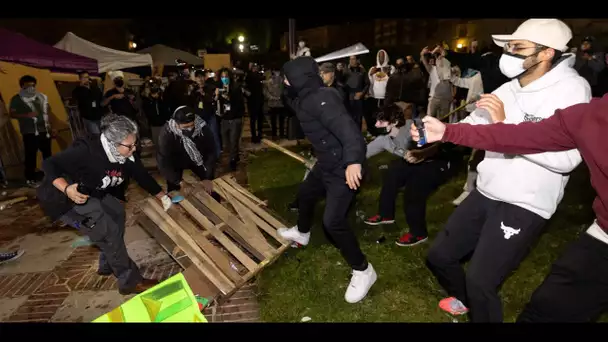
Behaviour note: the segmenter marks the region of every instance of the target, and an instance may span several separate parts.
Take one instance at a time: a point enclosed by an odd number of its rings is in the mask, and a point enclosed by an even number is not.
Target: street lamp
[[[244,42],[245,38],[243,35],[239,35],[238,38],[238,40],[240,43]]]
[[[243,44],[239,44],[238,47],[241,53],[242,52],[244,51],[244,45]]]
[[[459,43],[458,45],[457,43],[457,48],[460,49],[463,47],[463,44]]]

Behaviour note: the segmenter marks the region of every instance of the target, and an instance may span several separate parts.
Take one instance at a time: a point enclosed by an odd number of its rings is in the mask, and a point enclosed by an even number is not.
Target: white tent
[[[95,59],[98,61],[99,68],[99,72],[102,73],[114,70],[119,70],[123,69],[148,65],[152,68],[153,62],[151,54],[141,54],[111,49],[93,43],[77,36],[70,31],[53,47],[79,55]]]
[[[156,45],[143,49],[136,53],[143,54],[151,54],[155,66],[156,65],[175,65],[175,60],[178,59],[182,60],[187,63],[193,65],[203,65],[203,59],[188,52],[169,47],[161,44],[156,44]]]

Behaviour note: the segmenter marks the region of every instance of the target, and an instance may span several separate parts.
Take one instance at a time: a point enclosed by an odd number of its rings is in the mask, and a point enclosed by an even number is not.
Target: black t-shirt
[[[123,115],[133,119],[136,117],[136,110],[132,102],[131,98],[135,101],[135,94],[131,89],[125,88],[123,93],[125,96],[120,99],[112,99],[109,103],[110,108],[112,112],[119,115]],[[115,88],[114,88],[107,91],[104,96],[106,99],[116,94],[122,93]]]
[[[72,95],[73,100],[77,103],[80,117],[88,120],[97,121],[101,119],[102,115],[102,110],[101,106],[102,96],[101,90],[95,86],[91,86],[90,88],[82,86],[79,86],[73,90]]]

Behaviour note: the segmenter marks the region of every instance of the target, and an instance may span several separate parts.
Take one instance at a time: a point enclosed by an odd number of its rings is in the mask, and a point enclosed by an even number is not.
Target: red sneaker
[[[394,219],[384,218],[379,215],[375,215],[365,220],[364,223],[370,225],[379,225],[388,224],[392,224],[396,221]]]
[[[399,246],[408,247],[416,245],[424,242],[429,238],[425,236],[423,237],[418,237],[414,236],[410,233],[406,233],[400,238],[395,243]]]

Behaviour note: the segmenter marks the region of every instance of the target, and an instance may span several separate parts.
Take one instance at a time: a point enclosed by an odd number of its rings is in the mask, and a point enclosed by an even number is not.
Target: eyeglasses
[[[132,150],[136,148],[137,142],[138,141],[134,142],[134,143],[130,145],[126,145],[121,143],[118,143],[118,145],[128,148],[130,150]]]
[[[547,47],[542,45],[536,44],[533,46],[525,47],[521,47],[520,44],[511,45],[511,44],[507,42],[504,46],[503,48],[504,52],[510,53],[513,54],[518,54],[518,52],[526,50],[533,49],[537,52],[547,49]]]

